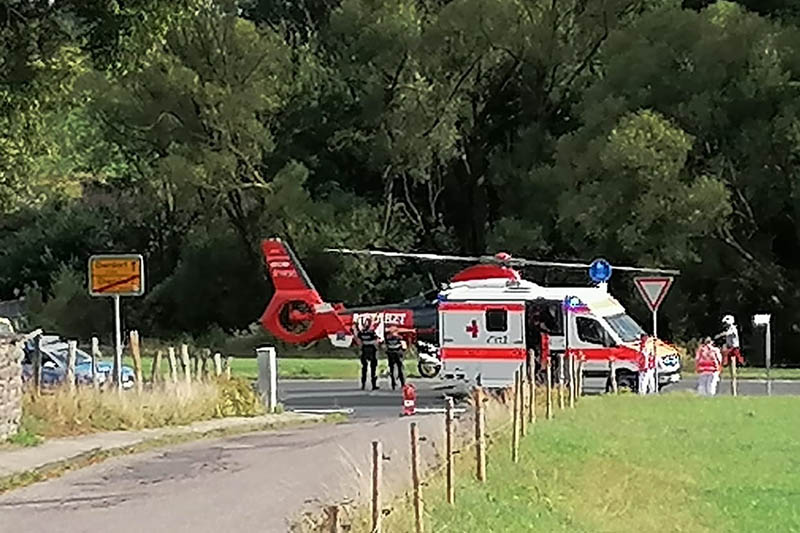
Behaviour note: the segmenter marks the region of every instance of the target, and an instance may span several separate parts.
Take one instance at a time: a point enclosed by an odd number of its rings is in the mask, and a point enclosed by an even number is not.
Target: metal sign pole
[[[771,362],[771,320],[766,323],[765,334],[765,352],[766,374],[766,381],[767,395],[771,397],[772,391],[772,383],[770,374]]]
[[[771,314],[757,314],[753,316],[753,325],[757,327],[760,326],[765,326],[765,357],[766,379],[766,389],[767,395],[771,395],[772,391],[772,384],[770,372],[771,364]]]
[[[658,306],[653,311],[653,357],[655,362],[654,373],[654,392],[659,395],[659,379],[657,349],[657,314]]]
[[[118,390],[122,391],[122,349],[121,326],[120,296],[115,294],[113,297],[114,302],[115,324],[115,374],[116,385]]]

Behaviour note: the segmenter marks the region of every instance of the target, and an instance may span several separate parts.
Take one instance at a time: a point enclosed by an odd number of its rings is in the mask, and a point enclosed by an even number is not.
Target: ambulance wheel
[[[421,377],[426,378],[433,378],[437,376],[440,370],[440,366],[432,363],[427,363],[420,361],[418,364],[418,370]]]
[[[618,373],[617,377],[618,389],[626,389],[633,393],[638,392],[638,376],[631,373]]]

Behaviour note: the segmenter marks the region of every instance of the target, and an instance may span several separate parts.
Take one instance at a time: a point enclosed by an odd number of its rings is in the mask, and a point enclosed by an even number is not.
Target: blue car
[[[62,384],[65,380],[68,354],[68,343],[58,337],[48,336],[42,336],[40,343],[40,348],[42,356],[41,381],[42,386],[53,386]],[[92,383],[91,360],[90,355],[77,348],[75,366],[76,382],[80,385],[87,385]],[[34,341],[27,343],[24,350],[25,354],[23,361],[23,381],[27,381],[33,377],[33,364],[35,349]],[[97,382],[101,384],[112,379],[113,363],[98,360],[95,365]],[[122,385],[125,390],[134,386],[134,370],[128,366],[122,366]]]

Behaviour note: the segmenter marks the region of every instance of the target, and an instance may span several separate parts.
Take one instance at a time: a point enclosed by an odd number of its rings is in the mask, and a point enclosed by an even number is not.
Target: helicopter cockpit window
[[[485,312],[486,329],[490,332],[503,332],[507,330],[507,313],[505,309],[490,309]]]

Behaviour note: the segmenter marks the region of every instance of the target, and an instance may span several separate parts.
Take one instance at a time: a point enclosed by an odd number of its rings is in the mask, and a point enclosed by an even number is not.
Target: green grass
[[[774,368],[770,370],[770,377],[773,379],[796,380],[800,380],[800,368]],[[742,367],[737,369],[737,374],[739,378],[746,379],[766,379],[766,369],[762,367]],[[724,371],[725,376],[729,376],[730,370],[727,367]]]
[[[355,356],[348,358],[277,358],[279,377],[283,379],[357,379],[360,375],[360,360]],[[232,375],[248,379],[256,379],[258,375],[257,360],[253,358],[234,358],[232,366]],[[418,377],[416,360],[409,358],[404,361],[406,377]],[[142,363],[144,378],[149,379],[152,369],[153,359],[145,356]],[[388,362],[382,358],[379,362],[379,373],[387,372]],[[162,372],[168,372],[168,364],[167,360],[162,360]],[[132,358],[124,357],[124,364],[133,366]],[[213,361],[209,363],[213,366]]]
[[[31,429],[25,426],[23,418],[23,423],[16,433],[7,439],[5,443],[0,444],[0,451],[24,447],[31,447],[39,445],[43,439]]]
[[[800,531],[800,411],[794,398],[698,398],[688,394],[643,398],[631,396],[584,398],[576,410],[557,417],[553,422],[540,421],[522,442],[520,464],[512,464],[507,434],[499,437],[489,450],[487,485],[481,486],[472,480],[472,452],[460,456],[455,507],[443,503],[444,492],[439,474],[431,480],[424,492],[426,531],[445,532],[497,531],[568,532],[622,532],[657,531],[708,532]],[[395,532],[413,531],[413,513],[407,501],[396,501],[383,529]],[[353,531],[367,531],[363,524],[355,523]]]

